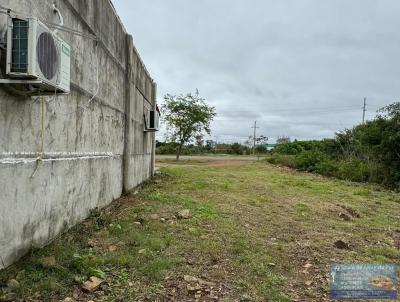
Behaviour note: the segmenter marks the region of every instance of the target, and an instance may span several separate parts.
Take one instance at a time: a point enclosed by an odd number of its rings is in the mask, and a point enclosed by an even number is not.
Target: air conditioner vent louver
[[[12,20],[14,28],[12,36],[12,54],[11,71],[18,73],[26,73],[28,66],[28,38],[29,22],[24,20],[14,19]]]

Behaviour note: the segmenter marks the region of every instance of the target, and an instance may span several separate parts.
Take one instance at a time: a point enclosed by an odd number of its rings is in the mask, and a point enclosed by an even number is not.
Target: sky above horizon
[[[258,134],[268,136],[272,143],[278,136],[288,136],[294,139],[319,139],[333,136],[335,132],[362,122],[363,97],[367,98],[367,119],[372,119],[378,108],[399,100],[400,54],[400,0],[252,0],[248,1],[238,0],[158,0],[140,1],[112,0],[127,31],[133,35],[135,45],[152,76],[158,84],[158,102],[162,102],[164,94],[181,94],[198,90],[208,103],[216,107],[217,116],[212,124],[212,136],[226,142],[243,141],[252,134],[254,121],[259,125]],[[162,140],[163,130],[156,135]]]

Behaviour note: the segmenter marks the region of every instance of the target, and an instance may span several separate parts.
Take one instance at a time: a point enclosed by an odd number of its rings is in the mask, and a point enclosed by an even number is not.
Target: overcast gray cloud
[[[194,1],[181,0],[113,0],[114,4],[128,31],[133,35],[135,43],[146,65],[158,84],[159,102],[166,93],[177,94],[192,91],[198,88],[202,96],[217,108],[218,116],[213,124],[213,135],[222,138],[246,137],[252,133],[251,127],[256,119],[260,127],[259,132],[272,138],[282,135],[300,139],[330,137],[337,131],[360,122],[362,115],[362,100],[364,96],[368,98],[368,118],[373,117],[376,109],[399,99],[400,59],[400,1],[394,0],[201,0]]]

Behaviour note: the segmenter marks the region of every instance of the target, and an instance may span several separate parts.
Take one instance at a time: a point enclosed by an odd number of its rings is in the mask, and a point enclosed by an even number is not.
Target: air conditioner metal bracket
[[[1,80],[0,78],[0,85],[8,85],[13,91],[17,92],[22,95],[33,96],[50,96],[55,94],[60,95],[68,95],[69,93],[64,92],[57,89],[58,90],[53,90],[43,89],[37,88],[32,90],[28,89],[27,90],[23,89],[19,89],[22,87],[25,87],[25,85],[43,85],[47,84],[44,81],[32,79],[6,79],[2,78]]]
[[[42,81],[38,80],[31,80],[13,79],[0,79],[0,84],[42,84]]]

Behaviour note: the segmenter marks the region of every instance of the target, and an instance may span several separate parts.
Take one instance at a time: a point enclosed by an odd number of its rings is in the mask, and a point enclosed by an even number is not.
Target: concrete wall
[[[126,32],[109,0],[57,0],[56,3],[64,18],[64,26],[98,37],[97,41],[60,30],[59,35],[70,44],[72,49],[71,68],[71,92],[68,96],[46,97],[45,102],[38,99],[19,96],[0,85],[0,269],[9,265],[33,247],[41,247],[57,235],[86,218],[92,208],[105,206],[152,175],[154,167],[154,133],[144,133],[143,109],[155,107],[156,87],[133,45],[132,38]],[[51,9],[52,0],[1,0],[1,5],[14,11],[37,17],[46,22],[58,24],[58,19]],[[0,27],[5,21],[5,16],[0,14]],[[89,102],[97,90],[97,96]],[[42,153],[42,160],[36,159]],[[99,81],[97,86],[97,73]]]

